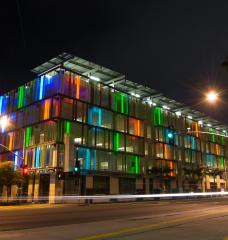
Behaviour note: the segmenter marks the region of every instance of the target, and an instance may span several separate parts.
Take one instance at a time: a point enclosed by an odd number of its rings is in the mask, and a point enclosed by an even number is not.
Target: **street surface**
[[[228,240],[228,198],[222,198],[205,199],[187,200],[163,200],[163,201],[120,203],[88,205],[50,205],[46,204],[40,205],[16,206],[10,206],[0,207],[0,240],[13,239],[25,240],[36,239],[42,240],[51,239],[56,240],[61,239],[68,240],[122,239],[126,240],[130,239],[145,240],[163,240],[167,239],[172,240],[177,239],[190,240]]]

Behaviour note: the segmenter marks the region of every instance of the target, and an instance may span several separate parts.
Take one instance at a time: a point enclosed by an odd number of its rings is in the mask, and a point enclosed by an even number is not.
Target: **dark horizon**
[[[213,106],[203,103],[199,104],[203,99],[202,91],[212,87],[223,90],[228,88],[227,80],[228,74],[220,65],[228,54],[228,30],[226,24],[226,15],[228,8],[228,2],[224,1],[217,3],[213,1],[206,1],[186,3],[178,0],[172,2],[146,1],[142,4],[138,1],[112,2],[98,1],[94,2],[86,1],[78,3],[74,1],[57,2],[53,0],[34,2],[16,0],[18,1],[7,3],[2,6],[1,21],[3,23],[1,43],[2,53],[0,59],[1,66],[0,77],[1,86],[0,94],[15,88],[26,82],[30,81],[35,76],[29,71],[34,67],[56,56],[64,51],[109,68],[126,75],[127,79],[146,84],[167,96],[201,111],[218,120],[228,123],[228,118],[226,111],[228,100],[228,94],[224,91],[221,102]]]

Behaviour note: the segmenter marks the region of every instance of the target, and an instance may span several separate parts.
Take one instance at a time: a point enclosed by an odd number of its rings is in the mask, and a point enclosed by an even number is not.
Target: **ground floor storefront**
[[[51,172],[49,173],[40,173],[28,175],[26,181],[20,186],[13,185],[10,190],[9,196],[13,197],[22,196],[27,196],[30,202],[42,198],[49,202],[54,202],[53,197],[56,196],[101,195],[133,194],[169,193],[188,192],[198,192],[221,191],[226,191],[226,184],[224,179],[217,178],[213,179],[207,176],[201,181],[194,181],[186,179],[182,181],[179,181],[175,178],[155,178],[151,177],[115,175],[111,176],[107,174],[93,174],[76,176],[66,173],[63,179],[59,179],[57,172]],[[7,190],[5,186],[0,187],[0,195],[4,198],[7,194]]]

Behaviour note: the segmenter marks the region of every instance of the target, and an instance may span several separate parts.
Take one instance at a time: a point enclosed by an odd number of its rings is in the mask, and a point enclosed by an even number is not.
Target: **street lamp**
[[[211,103],[215,103],[218,98],[218,93],[217,93],[214,91],[209,91],[206,95],[206,100]]]
[[[0,126],[2,130],[2,132],[4,132],[6,128],[9,124],[9,120],[7,116],[5,115],[6,116],[2,116],[0,119]]]
[[[5,115],[1,117],[0,118],[0,124],[1,132],[3,133],[7,127],[10,123],[10,119]],[[22,161],[23,163],[24,161],[24,148],[23,151],[23,157],[22,157],[11,150],[6,146],[0,143],[0,147],[4,148],[5,149],[11,153],[15,156],[19,157]]]

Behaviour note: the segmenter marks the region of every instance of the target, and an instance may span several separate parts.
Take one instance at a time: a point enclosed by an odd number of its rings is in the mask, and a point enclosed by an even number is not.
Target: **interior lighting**
[[[76,143],[81,143],[81,139],[82,140],[79,136],[79,138],[75,138],[74,141]]]
[[[162,106],[164,110],[165,109],[170,110],[170,108],[168,106],[164,105]]]
[[[174,113],[178,116],[181,116],[181,111],[178,111]]]
[[[45,76],[47,79],[51,79],[52,76],[50,74],[46,74]]]
[[[101,79],[95,76],[90,76],[89,78],[95,81],[98,81],[99,83],[100,80]]]
[[[131,95],[136,97],[139,98],[140,98],[140,95],[135,93],[131,93]]]

